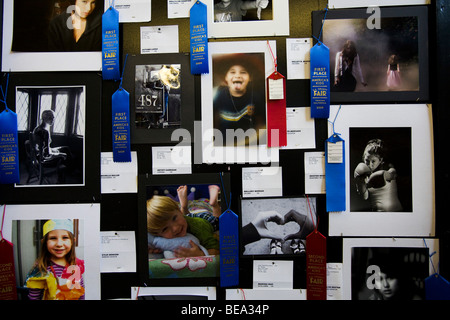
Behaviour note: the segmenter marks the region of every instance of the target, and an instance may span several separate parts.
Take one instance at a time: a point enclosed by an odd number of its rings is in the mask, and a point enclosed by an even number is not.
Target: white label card
[[[282,261],[260,260],[255,260],[253,266],[253,289],[293,289],[293,261]]]
[[[272,100],[279,100],[284,99],[284,80],[282,79],[269,79],[269,99]]]
[[[191,146],[169,146],[167,147],[152,147],[152,172],[154,175],[165,174],[192,174]]]
[[[343,163],[343,141],[339,141],[335,143],[329,142],[327,142],[328,153],[327,156],[327,162],[330,163]]]
[[[101,233],[101,263],[100,261],[101,268],[101,272],[136,272],[136,256],[135,235],[135,231],[106,231]]]
[[[259,197],[282,196],[282,167],[243,167],[242,170],[242,181],[243,197]]]

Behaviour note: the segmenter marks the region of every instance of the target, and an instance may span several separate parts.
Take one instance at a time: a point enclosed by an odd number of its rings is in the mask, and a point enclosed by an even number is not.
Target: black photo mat
[[[180,142],[178,134],[172,141],[172,135],[175,130],[182,129],[184,135],[188,131],[192,138],[194,129],[195,109],[194,77],[190,71],[189,55],[182,53],[169,53],[163,54],[131,55],[127,57],[123,80],[123,88],[130,94],[130,131],[132,144],[163,144]],[[164,84],[158,77],[158,70],[167,70],[170,85]]]
[[[274,197],[252,198],[242,198],[240,202],[240,226],[241,258],[250,258],[287,259],[300,258],[300,260],[305,261],[306,247],[306,236],[314,230],[314,226],[317,220],[317,206],[316,197]],[[253,239],[254,229],[248,226],[254,223],[265,214],[264,227],[275,237],[273,238],[263,236],[252,242],[248,242],[248,239]],[[272,216],[274,211],[281,217],[281,222]],[[295,221],[295,217],[301,218],[299,222]],[[296,234],[297,236],[289,237]]]
[[[429,249],[417,247],[352,247],[351,271],[352,300],[425,300],[425,280],[429,275]]]
[[[408,127],[384,128],[379,128],[375,127],[371,128],[366,127],[362,128],[355,127],[349,129],[350,137],[350,168],[349,172],[350,176],[350,181],[353,181],[353,176],[355,169],[359,163],[363,162],[363,157],[364,149],[369,141],[374,139],[378,139],[382,141],[384,152],[384,163],[388,166],[396,170],[396,181],[398,196],[400,202],[402,206],[401,212],[413,212],[412,185],[413,178],[412,171],[412,128]],[[350,185],[350,211],[357,212],[371,212],[370,206],[357,194],[355,184]]]
[[[332,104],[343,103],[358,103],[362,102],[371,103],[394,102],[425,102],[429,100],[429,95],[428,10],[427,6],[412,6],[396,7],[380,7],[377,11],[370,11],[366,8],[334,9],[312,12],[312,22],[313,34],[317,36],[321,35],[320,39],[330,50],[330,99]],[[338,55],[350,40],[359,58],[359,67],[355,58],[350,70],[354,77],[351,81],[356,80],[356,86],[353,90],[341,85],[347,81],[342,80],[340,85],[335,85],[335,79],[349,78],[341,71],[345,69]],[[360,69],[363,80],[358,76]],[[394,60],[389,59],[395,56]]]
[[[101,77],[98,73],[76,72],[71,74],[51,73],[12,73],[9,78],[7,102],[10,109],[17,113],[16,107],[16,93],[27,92],[27,99],[23,106],[27,106],[28,116],[23,118],[29,123],[18,127],[19,168],[21,179],[18,184],[1,185],[2,203],[28,203],[57,201],[62,202],[91,202],[99,200],[101,192],[100,171],[100,135]],[[63,100],[63,105],[67,105],[61,112],[64,124],[60,132],[50,131],[51,147],[58,147],[62,142],[72,156],[65,158],[65,163],[47,163],[42,165],[34,160],[28,142],[38,124],[43,122],[39,112],[43,104],[42,100],[44,95],[49,99],[47,108],[55,111],[55,100]],[[83,106],[84,110],[80,111],[79,107]]]
[[[209,285],[215,285],[218,280],[219,264],[219,255],[216,256],[217,270],[216,276],[211,277],[207,276],[180,277],[176,276],[168,277],[156,277],[150,276],[150,270],[148,246],[147,223],[147,213],[146,202],[155,194],[164,195],[164,190],[168,190],[172,196],[176,196],[176,190],[178,186],[186,185],[190,189],[194,186],[203,194],[209,185],[215,185],[220,187],[219,200],[223,213],[227,208],[226,204],[229,200],[230,178],[228,173],[221,174],[217,173],[194,173],[196,174],[152,175],[148,175],[140,174],[138,178],[138,223],[137,246],[137,264],[139,277],[143,284],[154,286],[165,286],[169,287],[176,286]]]

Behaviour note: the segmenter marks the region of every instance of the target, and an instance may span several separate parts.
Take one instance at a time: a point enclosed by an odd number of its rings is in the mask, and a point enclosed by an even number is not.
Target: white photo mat
[[[430,0],[361,0],[357,1],[349,0],[328,0],[328,7],[334,9],[342,8],[359,7],[364,7],[366,8],[370,6],[386,6],[409,5],[423,5],[430,4]]]
[[[215,287],[131,287],[131,300],[138,300],[139,297],[144,296],[174,296],[172,297],[181,296],[195,296],[204,297],[208,300],[216,300],[217,296],[216,289]]]
[[[79,230],[83,238],[84,248],[84,255],[85,271],[84,275],[85,295],[85,300],[100,300],[100,208],[100,204],[92,204],[42,204],[20,205],[6,205],[3,227],[3,237],[9,241],[12,239],[12,222],[15,220],[34,220],[57,219],[78,219],[84,221],[84,230]],[[3,211],[3,205],[0,209]]]
[[[279,148],[274,147],[268,148],[267,145],[235,146],[214,146],[213,138],[213,82],[212,57],[215,54],[250,53],[264,53],[265,69],[265,76],[266,78],[275,71],[273,60],[270,50],[275,54],[276,50],[276,41],[242,41],[220,42],[210,42],[208,45],[210,73],[201,75],[201,87],[202,93],[201,97],[202,113],[202,162],[210,164],[215,163],[261,163],[266,164],[271,162],[275,163],[279,161]]]
[[[342,105],[335,123],[335,130],[346,143],[345,152],[346,166],[345,171],[346,193],[346,212],[329,212],[329,236],[423,236],[427,237],[435,235],[434,178],[434,156],[432,131],[432,118],[431,105],[421,104],[406,104],[404,105]],[[376,127],[384,128],[411,127],[411,133],[412,212],[350,212],[350,188],[354,185],[350,178],[352,174],[349,167],[349,153],[351,141],[349,139],[349,130],[356,127],[361,128],[365,127],[369,128]],[[340,106],[332,105],[330,112],[330,119],[334,119]],[[330,123],[329,128],[329,136],[334,132]]]
[[[214,22],[214,0],[206,0],[202,1],[207,5],[208,37],[209,38],[220,38],[243,37],[270,36],[285,36],[289,35],[289,0],[272,0],[272,20],[260,21],[244,21],[222,22]]]
[[[439,239],[410,238],[343,238],[343,300],[351,300],[352,296],[352,285],[351,281],[352,277],[352,272],[351,268],[352,264],[352,249],[357,247],[376,248],[384,247],[401,248],[429,248],[429,253],[431,255],[431,261],[429,265],[429,274],[431,275],[438,271],[433,269],[439,265]]]
[[[13,38],[13,20],[14,14],[13,9],[14,5],[14,1],[4,1],[3,14],[2,56],[2,72],[44,71],[102,71],[102,51],[82,52],[15,52],[11,51]]]

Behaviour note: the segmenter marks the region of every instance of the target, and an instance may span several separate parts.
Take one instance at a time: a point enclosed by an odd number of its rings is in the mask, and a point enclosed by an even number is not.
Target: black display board
[[[450,224],[446,199],[450,191],[450,169],[445,156],[448,143],[447,138],[450,134],[447,122],[450,117],[448,105],[450,98],[448,70],[450,70],[450,7],[445,0],[437,0],[428,6],[429,89],[429,99],[433,107],[434,149],[435,154],[436,238],[440,239],[440,272],[446,279],[450,277],[449,245],[450,239]],[[102,194],[91,201],[101,202],[101,231],[139,231],[139,194]],[[316,148],[312,150],[280,150],[280,164],[283,169],[283,197],[301,197],[305,195],[304,182],[304,151],[324,151],[328,123],[326,119],[315,119]],[[174,24],[179,25],[180,45],[180,52],[189,52],[189,19],[167,19],[167,1],[152,1],[152,22],[137,24],[125,24],[120,26],[120,40],[122,64],[126,54],[139,54],[139,26],[150,26]],[[318,36],[312,34],[312,12],[325,9],[327,1],[309,1],[290,1],[290,38]],[[130,287],[145,285],[137,273],[101,273],[101,296],[104,300],[130,297]],[[119,88],[118,81],[101,81],[101,116],[98,124],[101,152],[112,152],[111,125],[111,96]],[[232,193],[231,207],[238,211],[242,190],[242,168],[249,165],[224,164],[220,165],[193,164],[192,172],[196,174],[224,172],[228,174]],[[309,107],[309,80],[289,80],[287,84],[287,106]],[[132,144],[132,150],[138,153],[138,171],[139,175],[152,174],[151,144]],[[342,262],[342,237],[327,237],[327,262]],[[272,37],[277,41],[278,71],[286,76],[286,56],[285,37]],[[320,220],[319,231],[327,235],[328,221],[325,209],[325,196],[320,194],[317,198],[317,212]],[[251,262],[244,261],[240,266],[240,288],[251,288]],[[194,76],[195,120],[200,120],[201,109],[200,102],[200,76]],[[304,287],[304,272],[302,264],[294,271],[294,288]],[[98,154],[96,156],[91,168],[99,170]],[[219,300],[224,297],[224,292],[217,283]],[[10,199],[5,199],[2,186],[1,203],[8,203]],[[78,200],[85,203],[92,200],[83,197]],[[64,200],[63,189],[57,191]],[[43,79],[49,79],[50,75],[42,74]],[[262,40],[245,38],[235,40]],[[100,181],[100,171],[96,177]],[[216,38],[209,41],[222,41]],[[433,192],[431,189],[423,192]]]

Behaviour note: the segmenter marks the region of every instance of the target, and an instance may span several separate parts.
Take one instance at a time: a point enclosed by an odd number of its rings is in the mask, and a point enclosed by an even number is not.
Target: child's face
[[[182,213],[180,210],[176,210],[171,213],[171,217],[170,218],[164,227],[162,227],[160,231],[157,235],[168,239],[176,238],[185,236],[187,232],[187,222]]]
[[[240,65],[233,65],[227,72],[225,76],[225,81],[230,91],[233,96],[242,96],[246,91],[248,85],[250,81],[250,76],[246,68]]]
[[[366,165],[370,168],[372,172],[378,168],[382,161],[383,160],[379,157],[375,155],[370,155],[366,157],[365,160]]]
[[[58,230],[53,230],[48,233],[47,246],[49,253],[53,256],[57,258],[64,258],[70,251],[72,247],[72,243],[68,231],[60,229],[56,229]]]

